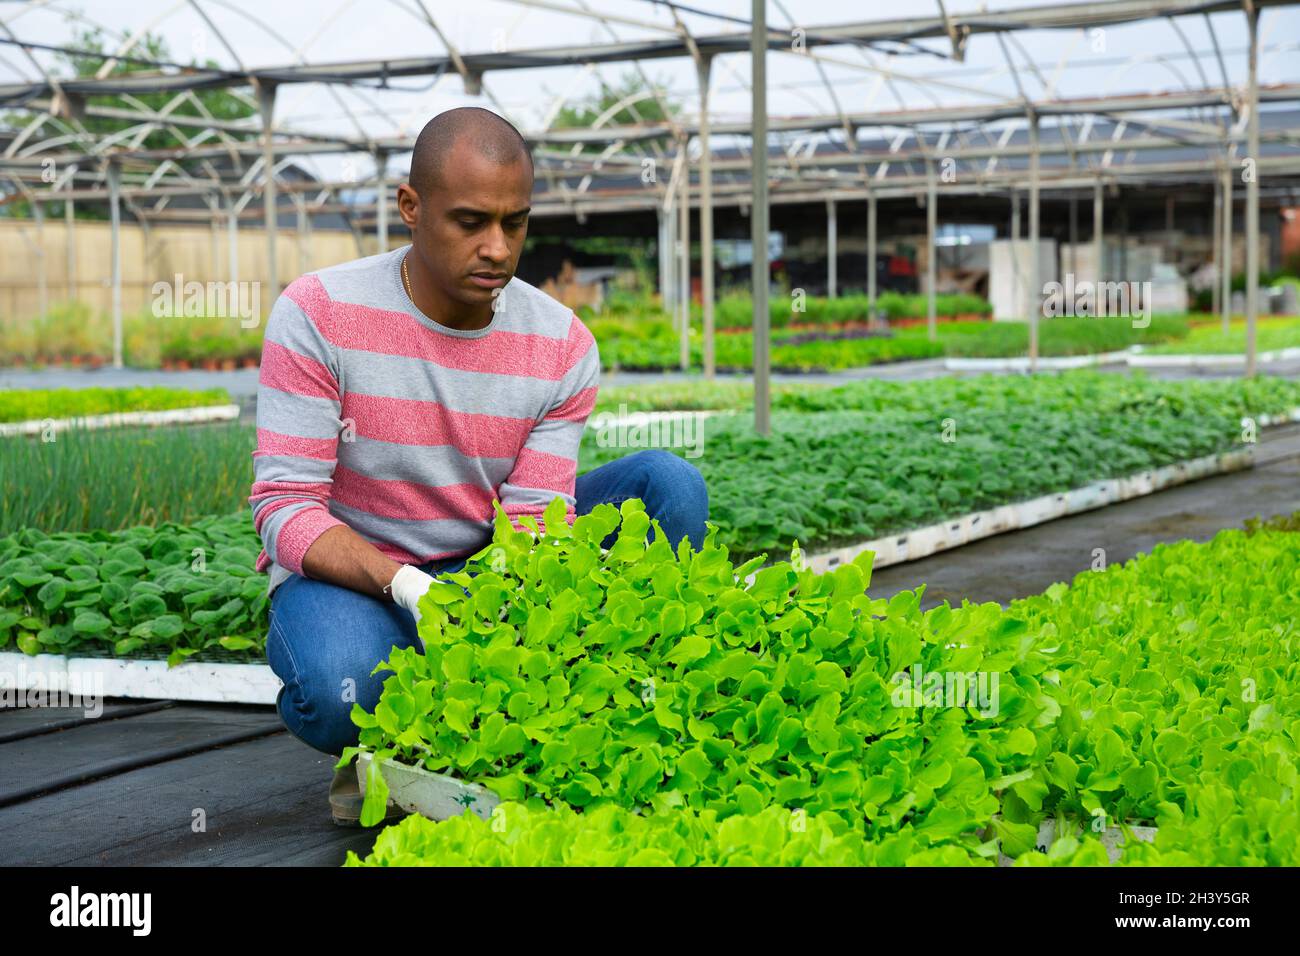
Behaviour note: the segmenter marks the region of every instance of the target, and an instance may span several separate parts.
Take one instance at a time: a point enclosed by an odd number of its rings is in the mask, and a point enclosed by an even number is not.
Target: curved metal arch
[[[228,0],[207,0],[208,3],[220,6],[242,17],[250,23],[260,29],[287,49],[301,65],[306,65],[306,60],[299,56],[292,44],[283,36],[259,18],[236,6]],[[365,130],[332,84],[326,84],[326,89],[352,121],[358,132],[364,138],[368,138]]]
[[[0,29],[19,47],[30,62],[44,78],[58,97],[64,97],[61,82],[35,58],[29,48],[22,44],[10,28],[9,24],[14,20],[39,6],[45,6],[48,0],[29,0],[28,4],[7,18],[0,18]],[[93,143],[93,136],[74,118],[70,116],[70,122],[74,129],[78,129],[87,142]],[[42,115],[51,115],[50,110],[45,110]],[[95,23],[88,18],[80,17],[88,22]]]
[[[152,28],[186,5],[186,0],[176,0],[173,6],[165,10],[125,39],[122,44],[115,52],[112,57],[104,61],[94,75],[96,79],[102,79],[108,76],[119,61],[119,57],[128,55],[135,46],[148,35]]]

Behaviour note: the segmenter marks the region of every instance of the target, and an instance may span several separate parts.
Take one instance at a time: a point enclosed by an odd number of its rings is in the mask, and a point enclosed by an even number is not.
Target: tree
[[[552,128],[568,129],[593,127],[598,119],[613,109],[612,115],[605,117],[602,126],[635,125],[645,123],[660,123],[681,113],[681,104],[672,101],[664,91],[665,83],[658,79],[653,84],[660,92],[657,98],[636,71],[628,70],[614,87],[602,84],[601,91],[560,109]],[[583,144],[583,153],[599,153],[604,147],[599,144]],[[624,99],[631,99],[628,103],[614,109]],[[668,108],[668,114],[664,112],[661,100]],[[667,135],[658,141],[667,140]]]

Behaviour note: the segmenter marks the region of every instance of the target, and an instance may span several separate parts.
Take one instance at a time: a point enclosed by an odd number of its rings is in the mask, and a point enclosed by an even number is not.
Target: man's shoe
[[[334,823],[341,826],[356,827],[360,826],[360,818],[364,801],[358,782],[356,765],[353,763],[341,769],[336,769],[329,789],[329,801]],[[407,815],[406,811],[389,799],[384,823],[399,819]]]

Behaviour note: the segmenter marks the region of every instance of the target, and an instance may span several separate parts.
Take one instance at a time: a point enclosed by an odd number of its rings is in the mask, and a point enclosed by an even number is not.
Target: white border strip
[[[194,423],[238,419],[241,407],[236,404],[221,405],[151,411],[123,412],[58,419],[30,420],[21,422],[0,424],[0,437],[40,434],[50,427],[54,432],[65,431],[72,428],[87,429],[96,429],[132,425],[156,425],[180,423]]]
[[[1254,446],[1247,448],[1168,465],[1127,477],[1103,480],[1075,489],[966,515],[940,523],[888,537],[846,546],[835,550],[807,556],[806,561],[811,570],[821,573],[850,562],[864,551],[875,552],[873,567],[878,568],[916,560],[998,534],[1030,527],[1059,518],[1131,499],[1213,475],[1232,472],[1252,467],[1254,463]]]
[[[82,658],[48,654],[29,656],[20,652],[0,652],[0,683],[7,687],[65,691],[102,697],[138,698],[256,704],[274,704],[282,683],[267,664],[239,664],[204,662],[188,662],[169,668],[166,661],[107,658]]]
[[[1124,364],[1130,357],[1128,350],[1083,355],[1040,357],[1036,363],[1039,370],[1065,370],[1111,364]],[[945,358],[943,368],[948,371],[980,371],[991,372],[1014,371],[1027,371],[1031,368],[1029,358],[1024,356],[1002,358]]]
[[[1244,366],[1246,360],[1244,354],[1148,354],[1135,352],[1127,357],[1127,364],[1132,367],[1167,367],[1188,365],[1194,367],[1217,366]],[[1256,357],[1258,362],[1266,362],[1285,361],[1300,358],[1300,347],[1290,347],[1279,350],[1258,353]]]

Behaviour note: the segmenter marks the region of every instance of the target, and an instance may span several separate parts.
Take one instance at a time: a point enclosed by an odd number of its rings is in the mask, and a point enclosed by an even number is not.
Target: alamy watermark
[[[1151,321],[1152,285],[1151,281],[1133,282],[1077,282],[1073,273],[1066,273],[1064,284],[1054,281],[1044,284],[1042,307],[1044,317],[1095,317],[1116,316],[1132,318],[1132,328],[1147,328]]]
[[[982,717],[989,718],[999,714],[999,672],[926,671],[918,662],[910,671],[897,672],[890,681],[895,685],[891,694],[891,703],[898,708],[932,707],[955,708],[974,708]]]
[[[601,447],[634,448],[686,448],[685,458],[697,458],[703,454],[705,414],[697,412],[629,412],[626,404],[620,404],[618,413],[602,412],[592,418],[590,424],[595,429],[597,445]]]
[[[259,327],[261,315],[261,285],[259,281],[209,281],[205,283],[194,280],[184,281],[183,276],[177,272],[172,282],[156,281],[151,288],[153,299],[151,305],[152,313],[156,318],[173,317],[210,317],[239,319],[241,327],[247,329]]]
[[[53,675],[39,670],[30,671],[21,662],[16,668],[0,671],[0,709],[51,707],[62,708],[80,708],[86,718],[98,718],[103,714],[104,685],[103,674],[57,673]]]

